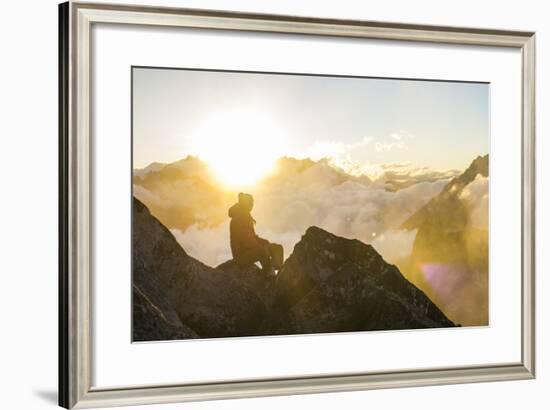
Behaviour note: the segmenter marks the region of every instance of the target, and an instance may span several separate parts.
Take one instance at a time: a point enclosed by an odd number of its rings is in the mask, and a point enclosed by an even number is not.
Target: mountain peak
[[[465,172],[465,174],[475,173],[475,175],[480,174],[483,176],[487,177],[489,172],[489,155],[487,154],[485,155],[476,157]]]
[[[364,243],[356,239],[350,239],[337,236],[317,226],[311,226],[306,231],[299,242],[296,245],[292,256],[301,255],[305,253],[310,254],[317,254],[318,260],[327,266],[336,265],[340,265],[350,258],[353,258],[357,263],[364,262],[373,258],[382,258],[372,246]]]
[[[358,240],[339,237],[316,226],[309,227],[285,263],[277,278],[277,291],[280,297],[280,303],[287,308],[285,326],[291,328],[295,333],[401,329],[454,326],[428,297],[405,278],[398,268],[385,262],[381,256],[373,247]]]
[[[418,210],[408,219],[402,225],[402,229],[414,229],[418,228],[431,220],[444,221],[438,223],[446,225],[448,230],[453,230],[462,229],[468,220],[467,212],[460,198],[460,196],[464,188],[476,179],[477,175],[488,177],[489,169],[489,156],[488,155],[476,157],[462,174],[452,179],[443,189],[438,195],[433,198],[423,207]]]

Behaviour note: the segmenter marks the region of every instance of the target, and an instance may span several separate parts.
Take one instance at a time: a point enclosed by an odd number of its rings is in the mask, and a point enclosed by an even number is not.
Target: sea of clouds
[[[448,182],[448,179],[421,182],[395,192],[387,191],[383,184],[358,182],[354,179],[342,179],[342,174],[325,162],[318,162],[305,170],[293,172],[283,178],[269,180],[249,192],[255,196],[255,206],[252,213],[257,222],[256,233],[270,241],[283,244],[286,259],[309,226],[317,226],[336,235],[369,243],[390,263],[395,263],[410,256],[416,231],[401,230],[400,225],[417,210],[440,192]],[[211,266],[215,266],[231,258],[229,242],[229,220],[225,219],[222,223],[211,225],[196,222],[185,229],[170,229],[176,239],[190,255]],[[193,203],[193,196],[181,197],[187,209],[196,207],[199,212],[202,202]],[[146,199],[149,194],[140,187],[136,196]],[[228,208],[232,203],[225,204]]]
[[[461,199],[466,202],[466,203],[470,209],[469,218],[470,216],[469,222],[472,227],[485,230],[488,229],[488,222],[489,214],[488,210],[489,202],[489,181],[488,177],[484,177],[479,173],[474,180],[464,188],[460,196]]]

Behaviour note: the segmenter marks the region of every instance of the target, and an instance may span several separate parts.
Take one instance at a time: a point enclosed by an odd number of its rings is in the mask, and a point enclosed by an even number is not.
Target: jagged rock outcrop
[[[134,198],[133,232],[134,340],[150,340],[198,337],[217,337],[401,329],[407,329],[454,326],[426,295],[403,277],[395,266],[387,264],[374,248],[359,241],[341,238],[315,227],[309,228],[286,262],[276,278],[264,276],[257,266],[242,270],[231,260],[214,269],[203,264],[186,254],[169,231],[138,200]]]
[[[281,303],[286,304],[287,312],[286,318],[287,322],[277,333],[282,333],[286,330],[296,333],[306,333],[426,328],[454,326],[428,297],[405,278],[396,267],[385,262],[373,247],[356,240],[351,240],[338,237],[317,227],[310,227],[296,246],[277,278],[277,289]]]
[[[489,159],[487,155],[475,159],[464,173],[450,181],[438,195],[404,222],[402,229],[416,229],[417,231],[410,260],[401,266],[407,277],[425,292],[454,321],[463,325],[488,325],[488,233],[486,229],[480,229],[470,224],[471,214],[467,204],[462,198],[463,190],[479,176],[488,177],[489,169]]]
[[[225,272],[207,266],[187,255],[170,232],[155,218],[141,202],[134,198],[133,207],[133,284],[155,307],[164,312],[175,312],[181,322],[202,337],[222,337],[252,335],[256,333],[265,315],[265,306],[257,295]],[[134,302],[134,310],[140,308]]]

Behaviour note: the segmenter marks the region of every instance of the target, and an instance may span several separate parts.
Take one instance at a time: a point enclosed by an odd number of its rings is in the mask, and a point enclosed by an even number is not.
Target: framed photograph
[[[60,245],[59,300],[59,405],[68,408],[111,406],[535,378],[534,298],[535,178],[534,33],[169,8],[67,2],[59,7]]]

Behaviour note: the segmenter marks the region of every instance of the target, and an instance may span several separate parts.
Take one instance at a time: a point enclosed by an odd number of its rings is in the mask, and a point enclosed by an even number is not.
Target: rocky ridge
[[[375,249],[357,240],[344,239],[316,227],[308,229],[276,277],[263,277],[256,265],[244,271],[231,261],[214,268],[206,266],[186,253],[167,228],[158,221],[140,201],[134,198],[133,209],[133,341],[268,335],[449,327],[455,326],[426,295],[403,276],[398,268],[385,262]]]

